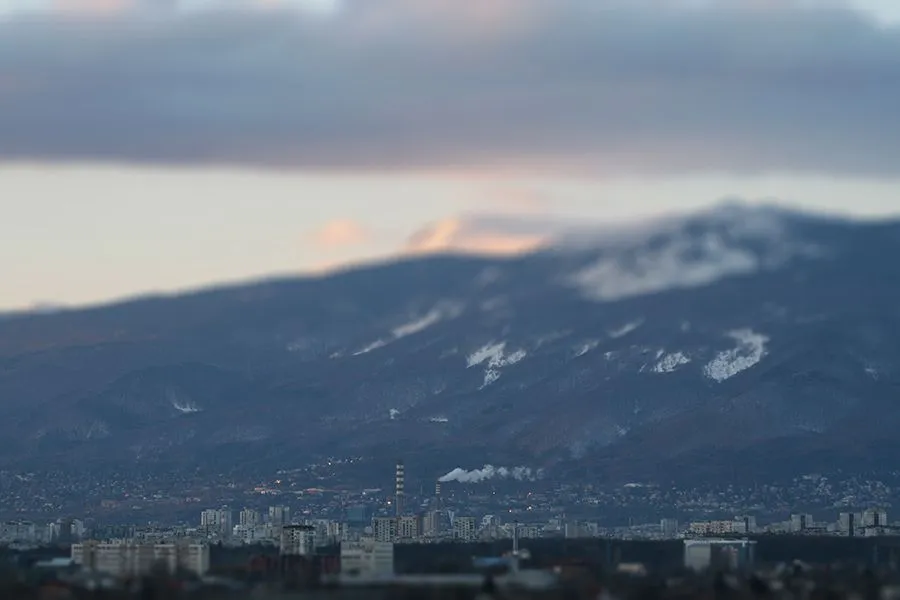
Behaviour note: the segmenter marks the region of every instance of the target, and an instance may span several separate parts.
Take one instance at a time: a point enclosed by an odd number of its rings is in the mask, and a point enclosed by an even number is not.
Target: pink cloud
[[[526,228],[506,227],[503,221],[462,218],[445,218],[418,231],[410,237],[404,250],[405,254],[427,254],[449,252],[458,252],[485,255],[515,255],[534,251],[549,244],[552,240],[552,232]]]
[[[313,244],[317,247],[327,249],[334,249],[360,245],[365,243],[371,239],[371,234],[365,227],[356,221],[345,219],[331,221],[327,223],[313,235]]]

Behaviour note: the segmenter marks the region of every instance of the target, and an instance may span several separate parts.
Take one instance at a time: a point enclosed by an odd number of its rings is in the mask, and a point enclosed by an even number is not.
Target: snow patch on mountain
[[[366,346],[357,352],[353,353],[353,356],[358,356],[366,354],[375,350],[383,347],[387,345],[387,342],[379,339]]]
[[[574,358],[577,358],[585,355],[592,351],[598,347],[600,342],[597,340],[591,340],[586,342],[575,350]]]
[[[166,395],[172,407],[181,414],[191,414],[201,412],[202,410],[199,406],[190,399],[181,397],[181,395],[172,390],[167,390]]]
[[[424,316],[418,319],[413,320],[398,327],[392,330],[392,334],[395,339],[400,339],[423,331],[442,320],[442,316],[439,311],[433,310]]]
[[[758,364],[767,355],[766,344],[771,340],[768,336],[755,332],[748,328],[730,331],[727,336],[738,342],[736,347],[719,353],[715,358],[704,367],[704,372],[707,377],[718,382],[724,381]]]
[[[422,316],[415,317],[392,330],[389,338],[377,340],[354,353],[353,356],[359,356],[384,347],[390,343],[419,333],[445,320],[456,318],[463,313],[464,308],[462,304],[450,301],[439,304]]]
[[[506,346],[505,342],[494,344],[487,344],[467,357],[467,368],[479,365],[487,361],[497,360],[500,357],[502,357]]]
[[[460,304],[451,302],[447,302],[432,308],[428,313],[421,317],[412,320],[392,330],[392,335],[395,340],[410,336],[423,331],[442,321],[458,317],[463,311],[464,307]]]
[[[524,350],[518,350],[510,354],[506,354],[506,342],[487,344],[467,357],[467,368],[485,364],[484,381],[480,389],[482,389],[497,381],[500,377],[500,369],[517,363],[524,359],[528,353]]]
[[[608,334],[611,338],[616,339],[621,338],[638,329],[644,323],[644,319],[637,319],[622,326],[614,330],[608,331]]]
[[[657,357],[658,361],[653,367],[652,372],[657,373],[671,373],[678,369],[678,367],[685,365],[691,362],[690,357],[681,351],[677,352],[666,354],[660,359],[659,354]]]
[[[193,404],[194,403],[181,404],[177,402],[172,402],[172,407],[182,414],[191,414],[201,412],[201,409]]]

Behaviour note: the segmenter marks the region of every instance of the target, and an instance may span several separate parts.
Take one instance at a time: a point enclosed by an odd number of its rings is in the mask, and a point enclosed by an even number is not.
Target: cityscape
[[[900,87],[900,0],[0,0],[0,600],[900,600]]]
[[[836,510],[816,516],[802,511],[765,518],[755,513],[701,518],[665,516],[651,522],[629,518],[627,523],[609,524],[589,516],[590,502],[575,502],[575,491],[561,487],[549,491],[500,494],[491,486],[435,481],[427,492],[410,493],[407,488],[408,474],[403,460],[395,462],[392,485],[331,495],[320,489],[304,489],[289,500],[276,487],[284,481],[277,479],[271,489],[258,486],[253,490],[259,500],[252,506],[198,506],[191,519],[179,523],[123,521],[121,512],[116,524],[75,516],[48,521],[9,520],[0,525],[0,543],[14,550],[27,551],[46,546],[69,547],[71,564],[121,575],[137,574],[162,561],[199,576],[210,571],[210,548],[265,548],[281,556],[316,557],[323,548],[337,548],[338,572],[353,572],[363,576],[395,575],[393,558],[396,546],[493,543],[507,540],[513,544],[558,540],[685,541],[685,565],[696,563],[696,547],[737,543],[752,536],[795,536],[855,538],[883,538],[900,534],[900,523],[890,521],[886,504],[875,504],[856,510]],[[722,512],[727,505],[693,499],[694,514]],[[889,498],[889,490],[882,485],[856,489],[856,499],[867,489],[872,502]],[[628,484],[622,490],[634,498],[653,493],[650,485]],[[801,480],[823,493],[829,488],[828,478],[808,475]]]

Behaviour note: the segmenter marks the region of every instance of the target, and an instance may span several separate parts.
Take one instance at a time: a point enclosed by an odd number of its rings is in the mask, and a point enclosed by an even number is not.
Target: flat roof
[[[751,540],[745,538],[739,539],[715,538],[698,538],[694,539],[684,539],[684,546],[703,545],[754,545],[758,542]]]

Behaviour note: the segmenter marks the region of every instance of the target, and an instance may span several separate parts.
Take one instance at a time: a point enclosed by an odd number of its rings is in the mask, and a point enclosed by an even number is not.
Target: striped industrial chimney
[[[432,500],[432,508],[435,510],[439,510],[442,508],[441,487],[441,482],[437,481],[435,484],[434,496]]]
[[[402,515],[403,509],[403,504],[405,492],[405,475],[404,464],[402,460],[401,460],[396,463],[395,486],[395,498],[396,514],[398,517]]]

